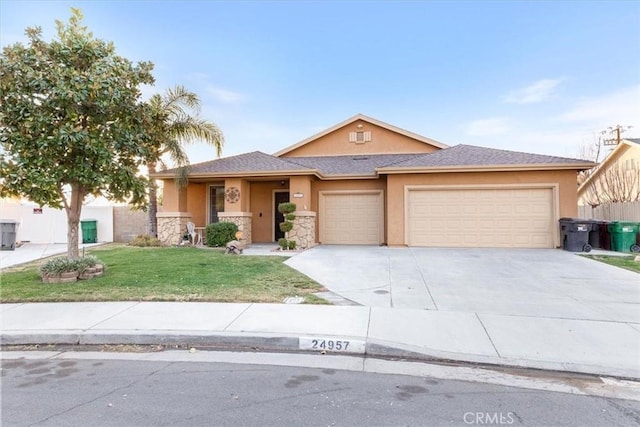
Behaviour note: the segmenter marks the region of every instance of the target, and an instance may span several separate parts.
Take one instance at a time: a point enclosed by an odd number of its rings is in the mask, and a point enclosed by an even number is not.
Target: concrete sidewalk
[[[294,351],[361,354],[371,356],[411,357],[424,360],[436,359],[586,373],[640,379],[640,328],[627,323],[469,313],[463,312],[352,306],[348,307],[275,304],[248,304],[149,302],[108,302],[104,303],[45,303],[0,305],[2,344],[155,344],[199,346],[213,348]]]

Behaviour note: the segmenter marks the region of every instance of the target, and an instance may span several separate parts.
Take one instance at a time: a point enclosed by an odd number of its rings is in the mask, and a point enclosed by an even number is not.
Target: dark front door
[[[278,211],[278,205],[281,203],[285,203],[289,202],[289,192],[276,192],[274,198],[274,210],[275,214],[274,221],[274,230],[275,242],[280,238],[285,237],[285,233],[280,230],[279,224],[284,221],[284,215]]]

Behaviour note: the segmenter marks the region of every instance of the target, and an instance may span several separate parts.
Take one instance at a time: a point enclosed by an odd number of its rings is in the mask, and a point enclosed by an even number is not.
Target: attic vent
[[[353,157],[352,160],[368,160],[368,157],[365,157],[362,156],[358,157]]]
[[[371,141],[371,132],[369,131],[359,131],[361,130],[354,132],[349,132],[349,142],[359,143],[363,143]]]

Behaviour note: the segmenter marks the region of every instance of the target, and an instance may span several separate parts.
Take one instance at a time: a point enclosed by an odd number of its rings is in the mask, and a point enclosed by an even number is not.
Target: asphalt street
[[[17,359],[2,360],[2,426],[67,426],[84,425],[107,426],[217,425],[222,426],[352,426],[393,425],[466,426],[471,425],[618,426],[637,425],[640,421],[640,402],[636,401],[588,396],[425,377],[354,372],[334,369],[203,362],[145,361],[94,359]]]

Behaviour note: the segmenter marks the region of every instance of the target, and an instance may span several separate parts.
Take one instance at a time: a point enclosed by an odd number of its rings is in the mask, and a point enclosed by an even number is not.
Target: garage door
[[[338,193],[326,192],[320,192],[319,201],[320,206],[319,227],[319,239],[322,244],[381,244],[383,239],[383,196],[381,191],[375,192],[342,192]]]
[[[532,189],[459,189],[427,190],[417,189],[408,191],[407,244],[414,246],[454,247],[499,247],[550,248],[554,247],[553,231],[554,217],[552,188],[534,188]]]

